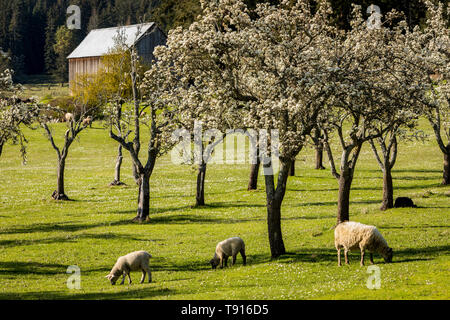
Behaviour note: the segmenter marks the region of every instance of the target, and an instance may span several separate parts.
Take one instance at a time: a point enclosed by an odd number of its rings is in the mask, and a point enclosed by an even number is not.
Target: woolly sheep
[[[65,117],[66,122],[69,122],[74,121],[74,115],[71,113],[67,113],[66,112]]]
[[[146,273],[148,273],[148,282],[151,283],[152,281],[151,271],[149,267],[149,260],[152,256],[148,252],[144,251],[137,251],[128,254],[124,256],[118,258],[118,259],[111,271],[106,277],[110,280],[111,284],[114,285],[120,276],[123,275],[123,278],[121,284],[124,284],[125,278],[128,275],[130,285],[131,283],[130,271],[137,271],[142,270],[142,276],[140,284],[144,282]]]
[[[92,123],[93,119],[91,116],[86,117],[84,120],[83,118],[82,125],[86,127],[88,126],[92,127]]]
[[[413,208],[417,208],[417,205],[415,205],[412,199],[408,197],[400,197],[396,198],[394,205],[395,208],[409,208],[407,207]]]
[[[335,246],[337,250],[338,258],[338,266],[341,266],[341,257],[340,250],[344,247],[345,263],[349,265],[348,256],[348,251],[354,251],[359,249],[361,253],[361,266],[364,266],[364,260],[365,250],[370,251],[370,261],[373,265],[373,252],[379,253],[384,258],[385,262],[392,262],[393,252],[392,248],[389,247],[386,241],[376,227],[362,224],[357,222],[351,222],[347,221],[337,225],[335,229]]]
[[[236,257],[239,252],[243,259],[243,265],[246,265],[245,245],[243,240],[239,237],[233,237],[218,243],[216,247],[215,253],[213,259],[210,260],[210,264],[214,270],[220,263],[220,268],[223,268],[224,264],[227,266],[228,257],[232,256],[232,265],[234,265],[236,261]]]

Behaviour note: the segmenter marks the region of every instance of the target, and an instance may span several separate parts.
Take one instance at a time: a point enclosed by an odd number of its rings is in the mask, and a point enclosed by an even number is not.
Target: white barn
[[[92,30],[73,52],[67,58],[69,62],[69,82],[70,87],[78,74],[95,74],[98,70],[101,64],[101,57],[109,53],[115,46],[114,38],[121,32],[125,37],[127,47],[135,45],[137,50],[138,55],[142,58],[144,62],[149,63],[154,59],[153,52],[156,46],[165,45],[167,38],[165,34],[154,22],[127,26],[99,29]]]

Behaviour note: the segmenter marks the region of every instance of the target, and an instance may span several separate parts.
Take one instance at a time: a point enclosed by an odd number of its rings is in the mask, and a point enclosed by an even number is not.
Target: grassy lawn
[[[212,165],[208,168],[206,183],[206,208],[194,208],[196,172],[192,167],[172,165],[169,156],[159,159],[151,180],[151,221],[146,224],[131,223],[137,207],[137,188],[131,176],[131,159],[126,155],[123,167],[123,179],[128,186],[113,188],[107,186],[113,180],[116,146],[99,122],[93,128],[83,132],[70,151],[66,167],[66,194],[74,200],[62,203],[51,200],[51,195],[56,186],[56,155],[41,131],[26,131],[30,142],[27,166],[22,165],[17,146],[5,146],[0,162],[0,299],[449,299],[450,282],[450,188],[440,186],[442,171],[442,155],[431,135],[427,143],[411,142],[400,144],[399,158],[393,172],[396,196],[411,196],[419,207],[414,209],[395,209],[384,212],[379,211],[382,188],[382,175],[367,144],[362,152],[355,175],[351,197],[351,220],[376,225],[394,250],[394,263],[385,264],[380,256],[375,255],[375,264],[381,268],[381,290],[370,290],[366,287],[367,267],[359,267],[359,253],[350,254],[350,266],[338,267],[332,227],[336,219],[338,184],[328,171],[313,171],[314,153],[312,149],[303,150],[297,160],[296,176],[289,179],[287,192],[282,209],[282,225],[287,254],[271,261],[267,235],[264,184],[261,176],[259,192],[246,191],[249,165]],[[139,284],[140,273],[132,273],[133,284],[111,286],[106,277],[118,257],[135,250],[146,250],[154,256],[150,261],[154,283]],[[212,258],[216,243],[231,236],[241,236],[246,242],[248,265],[244,267],[239,255],[236,267],[211,271],[208,261]],[[69,276],[66,271],[71,264],[81,268],[81,290],[69,290],[65,284]],[[54,129],[62,136],[66,124],[58,124]],[[424,122],[422,128],[432,134]]]
[[[67,83],[61,84],[54,80],[51,76],[45,75],[28,75],[22,84],[23,88],[22,96],[27,97],[39,97],[40,100],[47,101],[53,98],[68,96],[69,94],[69,84]]]

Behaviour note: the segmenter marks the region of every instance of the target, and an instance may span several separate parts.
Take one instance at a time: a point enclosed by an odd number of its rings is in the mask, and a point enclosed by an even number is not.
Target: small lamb
[[[364,260],[365,250],[370,251],[370,261],[373,265],[373,252],[379,253],[387,263],[392,262],[393,252],[392,248],[389,247],[386,241],[376,227],[362,224],[357,222],[346,221],[337,225],[335,229],[335,246],[337,250],[338,258],[338,266],[341,266],[341,257],[340,250],[344,247],[345,263],[349,265],[348,256],[348,251],[361,250],[361,266],[364,266]]]
[[[119,258],[112,269],[109,275],[106,276],[110,281],[113,286],[121,275],[123,275],[123,278],[121,284],[124,284],[125,278],[128,275],[130,285],[131,283],[130,271],[137,271],[142,270],[142,277],[140,283],[143,284],[147,271],[148,275],[149,283],[153,282],[152,281],[151,271],[149,267],[149,260],[152,256],[148,252],[144,251],[137,251],[128,254]]]
[[[224,264],[227,266],[228,257],[232,256],[232,265],[234,265],[236,261],[236,257],[239,252],[243,259],[243,265],[246,265],[245,245],[243,240],[239,237],[233,237],[218,243],[216,247],[215,253],[213,259],[209,260],[213,270],[220,264],[220,268],[223,268]]]

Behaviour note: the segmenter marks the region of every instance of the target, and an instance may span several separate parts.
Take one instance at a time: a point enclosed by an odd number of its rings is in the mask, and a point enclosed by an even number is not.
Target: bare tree
[[[52,199],[66,201],[70,198],[66,195],[64,186],[65,182],[64,176],[66,165],[66,160],[69,153],[69,150],[73,143],[82,131],[88,127],[88,123],[85,120],[88,114],[86,111],[82,111],[81,114],[76,114],[71,116],[68,122],[68,128],[64,135],[64,142],[62,147],[58,147],[55,142],[52,130],[50,126],[51,119],[45,116],[40,119],[42,128],[45,130],[47,137],[51,144],[57,155],[57,187],[52,195]]]
[[[173,129],[172,125],[174,116],[176,113],[176,108],[172,108],[162,99],[168,92],[175,81],[172,77],[169,71],[161,67],[159,63],[154,63],[149,71],[146,72],[144,80],[139,77],[138,66],[138,59],[136,49],[133,45],[130,49],[131,67],[130,75],[132,86],[132,119],[130,128],[124,135],[117,131],[117,127],[112,124],[116,121],[122,121],[118,118],[111,117],[110,128],[110,137],[119,143],[123,148],[129,152],[133,163],[133,168],[136,180],[139,187],[137,215],[133,220],[139,222],[143,222],[149,219],[150,205],[150,178],[153,173],[157,158],[166,153],[172,145],[170,137]],[[147,127],[150,133],[147,150],[147,158],[146,162],[140,158],[140,154],[142,142],[141,131],[143,127]],[[128,136],[133,137],[132,141],[128,141]],[[121,104],[116,107],[120,108]]]

